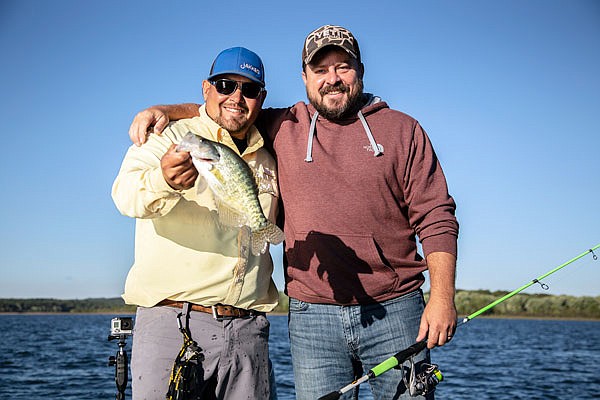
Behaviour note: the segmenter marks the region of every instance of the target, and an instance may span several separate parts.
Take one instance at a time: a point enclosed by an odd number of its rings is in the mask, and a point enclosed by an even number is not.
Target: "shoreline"
[[[134,311],[125,311],[121,312],[117,311],[113,312],[106,311],[94,312],[38,312],[40,311],[29,312],[0,312],[0,316],[3,315],[111,315],[115,316],[120,315],[134,315],[137,313]],[[271,312],[266,314],[269,316],[288,316],[287,312]]]
[[[600,321],[600,318],[578,317],[566,317],[544,316],[509,315],[490,315],[488,316],[479,316],[475,319],[513,319],[536,320],[553,320],[576,321]],[[100,312],[0,312],[0,316],[5,315],[18,315],[29,316],[40,315],[92,315],[121,316],[135,316],[135,312],[128,311],[120,312],[113,312],[104,311]],[[288,312],[272,312],[267,314],[267,316],[287,316]],[[460,317],[456,320],[460,323],[464,317]],[[467,321],[471,322],[472,320]]]

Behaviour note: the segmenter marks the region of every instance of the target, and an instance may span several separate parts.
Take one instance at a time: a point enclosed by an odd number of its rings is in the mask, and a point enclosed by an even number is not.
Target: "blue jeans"
[[[307,303],[290,297],[289,316],[289,331],[297,400],[314,400],[331,392],[336,391],[349,384],[375,366],[400,351],[415,343],[424,306],[423,292],[417,290],[401,297],[377,304],[344,306]],[[402,380],[402,372],[398,369],[393,369],[368,381],[375,400],[392,399],[416,399],[410,396]],[[429,351],[423,351],[415,356],[414,362],[424,361],[429,363]],[[358,390],[347,392],[341,399],[358,398]]]

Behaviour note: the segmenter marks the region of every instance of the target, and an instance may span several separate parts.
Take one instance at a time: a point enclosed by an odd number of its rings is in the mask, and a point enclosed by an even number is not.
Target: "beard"
[[[352,90],[349,86],[340,81],[331,86],[325,86],[318,91],[318,95],[314,95],[306,88],[308,100],[318,112],[322,116],[328,120],[337,121],[345,118],[356,113],[362,107],[363,83],[362,79],[358,79],[356,84]],[[324,100],[324,96],[331,92],[335,92],[337,91],[348,94],[348,97],[342,102],[332,105],[327,105]]]
[[[237,119],[235,120],[225,119],[220,117],[216,117],[215,121],[218,125],[227,130],[230,134],[234,134],[239,133],[246,130],[248,123],[247,119],[243,121]]]
[[[230,134],[234,134],[239,133],[246,131],[251,124],[245,112],[240,115],[235,117],[225,117],[221,114],[217,115],[213,119],[218,125],[227,130]],[[247,111],[246,109],[243,110]]]

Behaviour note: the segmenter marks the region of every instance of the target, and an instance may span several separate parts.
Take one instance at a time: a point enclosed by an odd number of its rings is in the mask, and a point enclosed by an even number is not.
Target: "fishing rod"
[[[427,345],[427,340],[425,339],[415,343],[379,364],[372,368],[364,375],[350,384],[336,391],[330,393],[319,398],[318,400],[337,400],[345,393],[351,390],[370,379],[373,379],[403,363],[410,358],[425,349]],[[540,281],[545,278],[585,256],[591,253],[595,261],[599,257],[593,252],[600,247],[600,243],[557,267],[538,277],[467,316],[457,324],[457,328],[465,324],[478,316],[526,289],[535,284],[540,284],[543,290],[548,290],[549,286]],[[417,394],[425,394],[429,391],[433,391],[436,384],[443,379],[440,372],[435,365],[430,365],[426,372],[428,376],[422,376],[418,381]],[[414,390],[410,390],[412,396]]]

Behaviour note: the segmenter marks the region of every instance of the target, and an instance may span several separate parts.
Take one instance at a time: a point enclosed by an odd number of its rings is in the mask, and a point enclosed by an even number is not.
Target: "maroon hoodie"
[[[424,254],[440,251],[456,255],[458,226],[455,216],[455,204],[448,192],[444,175],[428,137],[416,120],[403,113],[390,109],[384,101],[362,107],[362,114],[339,122],[331,122],[319,116],[311,129],[311,118],[315,113],[313,106],[300,102],[289,109],[264,109],[257,124],[271,140],[278,164],[278,176],[284,215],[286,277],[287,295],[307,302],[347,305],[380,302],[414,291],[422,285],[424,278],[422,272],[428,267],[417,251],[416,234],[421,242]]]

